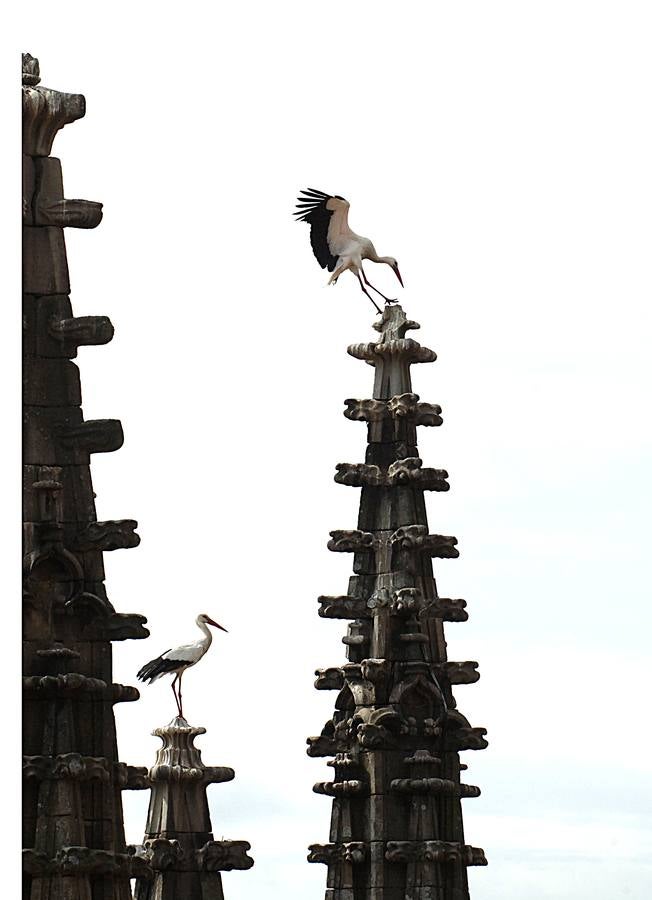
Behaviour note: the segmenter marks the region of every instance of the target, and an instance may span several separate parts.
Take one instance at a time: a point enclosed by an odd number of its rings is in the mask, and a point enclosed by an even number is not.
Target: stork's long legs
[[[178,680],[180,685],[180,673],[177,671],[171,685],[177,707],[178,712],[180,717],[182,717],[182,710],[180,702],[180,693],[178,696],[175,686]]]
[[[183,718],[182,701],[181,685],[182,681],[183,669],[179,674],[178,692],[179,702],[179,714],[181,718]]]
[[[360,269],[363,278],[366,285],[371,288],[375,291],[389,304],[397,302],[397,300],[388,298],[379,290],[369,282],[363,269],[360,265]]]
[[[359,272],[356,271],[355,274],[358,279],[360,286],[362,290],[369,298],[376,309],[378,313],[382,315],[382,310],[378,306],[365,287],[360,276]]]

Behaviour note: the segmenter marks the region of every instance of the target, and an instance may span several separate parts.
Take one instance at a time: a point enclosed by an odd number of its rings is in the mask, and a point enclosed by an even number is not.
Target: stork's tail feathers
[[[180,666],[179,661],[167,659],[165,659],[163,655],[146,663],[137,673],[137,678],[142,681],[152,683],[158,678],[167,673],[176,671]]]

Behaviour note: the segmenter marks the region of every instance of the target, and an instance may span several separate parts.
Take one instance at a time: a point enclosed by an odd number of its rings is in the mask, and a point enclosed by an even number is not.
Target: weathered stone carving
[[[409,392],[393,396],[389,400],[364,399],[345,399],[346,410],[344,412],[345,417],[355,421],[365,421],[371,424],[380,423],[389,418],[396,420],[409,418],[414,425],[421,425],[436,426],[442,424],[441,407],[434,404],[420,403],[418,395]]]
[[[370,550],[379,555],[387,551],[393,546],[401,550],[422,551],[430,556],[441,558],[458,558],[459,552],[455,546],[458,540],[454,537],[428,533],[426,525],[411,525],[402,527],[391,533],[384,532],[372,533],[359,530],[338,530],[330,532],[332,538],[328,543],[328,549],[335,552],[359,552]]]
[[[102,203],[83,200],[66,200],[63,195],[63,184],[60,160],[49,157],[33,160],[34,172],[37,186],[32,198],[33,220],[34,224],[42,226],[93,228],[99,224],[102,218]]]
[[[88,523],[82,528],[78,530],[74,538],[73,549],[82,551],[95,550],[108,551],[138,546],[141,538],[134,532],[137,525],[136,520],[112,520],[110,521],[92,522]]]
[[[149,780],[147,767],[138,767],[127,765],[123,763],[113,763],[115,783],[122,789],[129,790],[142,790],[147,789],[151,786]]]
[[[436,360],[436,354],[431,350],[422,346],[412,339],[398,339],[372,343],[351,344],[348,349],[349,354],[356,358],[370,362],[376,366],[379,357],[401,356],[403,361],[412,363],[431,362]]]
[[[340,782],[318,782],[313,787],[313,791],[318,794],[322,794],[335,797],[349,796],[363,793],[365,790],[365,784],[360,780],[349,780]]]
[[[368,851],[366,844],[358,841],[339,844],[314,844],[309,847],[310,852],[308,858],[308,862],[318,862],[330,864],[336,861],[350,863],[356,865],[365,862]]]
[[[439,405],[422,402],[419,402],[419,396],[408,392],[390,398],[387,402],[388,411],[392,418],[397,419],[410,417],[415,425],[437,426],[442,424],[441,414],[442,410]]]
[[[429,794],[446,795],[458,797],[480,797],[480,788],[470,785],[461,784],[451,780],[432,777],[417,779],[396,779],[391,782],[390,789],[399,793],[416,794]]]
[[[234,779],[234,770],[227,767],[208,767],[203,764],[200,752],[194,745],[195,738],[207,731],[203,727],[190,726],[182,717],[176,717],[169,724],[154,731],[163,743],[148,774],[148,781],[152,788],[145,837],[142,845],[134,848],[135,854],[148,863],[154,873],[153,878],[146,876],[136,881],[135,900],[223,900],[220,871],[244,870],[253,866],[253,860],[247,855],[250,845],[245,841],[213,840],[206,793],[208,784],[225,782]]]
[[[23,83],[23,152],[33,157],[45,157],[49,155],[55,137],[59,130],[67,124],[85,116],[85,101],[82,95],[64,93],[35,85]]]
[[[415,550],[422,550],[430,555],[440,558],[456,558],[460,555],[455,546],[458,540],[454,537],[432,534],[428,534],[427,525],[411,525],[399,528],[391,535],[390,542],[402,549]]]
[[[42,649],[36,651],[36,656],[43,659],[70,660],[78,659],[82,656],[80,653],[69,648],[56,643],[54,646]]]
[[[451,685],[478,681],[477,662],[448,662],[442,622],[467,620],[465,600],[438,598],[431,559],[458,557],[457,538],[428,532],[423,492],[447,490],[445,470],[423,468],[416,444],[416,426],[441,424],[440,407],[420,402],[411,385],[410,364],[435,360],[435,354],[404,336],[418,325],[407,319],[400,307],[390,306],[375,326],[381,333],[380,341],[349,346],[350,354],[375,366],[374,392],[371,400],[346,400],[345,417],[368,422],[368,445],[364,464],[338,464],[336,482],[362,488],[357,529],[331,531],[330,551],[354,553],[353,574],[346,595],[319,597],[321,617],[351,619],[345,638],[349,663],[317,671],[316,688],[338,690],[334,713],[319,736],[308,739],[310,757],[332,756],[333,780],[315,784],[313,791],[333,798],[330,844],[311,844],[309,861],[328,865],[327,900],[469,900],[466,866],[486,864],[482,851],[464,844],[460,801],[479,796],[479,787],[460,783],[459,750],[485,748],[484,728],[475,728],[456,710]]]
[[[324,618],[354,619],[359,618],[373,618],[373,610],[388,604],[393,614],[404,616],[415,614],[451,622],[463,622],[468,620],[466,609],[466,601],[462,599],[439,598],[427,602],[420,591],[414,588],[401,588],[392,597],[374,593],[368,600],[347,595],[335,596],[321,596],[317,599],[320,605],[319,615]]]
[[[146,860],[152,868],[159,871],[179,866],[184,856],[183,849],[178,840],[173,840],[162,838],[154,838],[156,839],[145,840],[137,855]]]
[[[317,758],[331,756],[341,751],[336,741],[332,735],[327,734],[323,734],[316,737],[311,737],[307,738],[308,749],[307,752],[309,756]]]
[[[341,618],[348,619],[371,616],[371,611],[368,607],[366,602],[355,597],[349,597],[347,594],[342,596],[321,596],[317,599],[320,604],[319,615],[325,618]]]
[[[477,727],[460,727],[454,730],[450,730],[447,736],[446,743],[446,749],[454,751],[487,749],[488,743],[483,736],[487,733],[485,728]]]
[[[317,677],[315,683],[315,687],[319,690],[330,690],[335,689],[340,690],[344,684],[344,674],[341,668],[331,667],[327,669],[318,669],[315,673]]]
[[[444,470],[428,468],[422,468],[422,461],[417,458],[407,458],[394,461],[384,470],[377,465],[340,463],[336,466],[337,472],[334,479],[338,483],[358,487],[365,485],[376,487],[388,487],[400,484],[414,483],[424,490],[445,491],[449,489],[447,481],[448,473]]]
[[[84,640],[119,640],[147,637],[149,633],[144,626],[147,618],[138,614],[124,614],[116,613],[112,605],[106,597],[96,595],[87,591],[82,591],[74,595],[65,605],[65,611],[76,619],[80,626]]]
[[[124,441],[124,436],[121,423],[117,420],[88,420],[75,425],[70,425],[61,429],[59,437],[61,444],[65,447],[72,447],[79,450],[85,450],[89,453],[110,452],[120,449]]]
[[[47,756],[24,756],[23,761],[23,777],[28,778],[47,779],[65,779],[109,781],[111,770],[111,764],[106,758],[96,757],[85,757],[78,753],[65,753],[55,757]]]
[[[345,400],[346,410],[343,412],[346,418],[356,421],[379,422],[388,417],[388,406],[386,402],[378,400],[368,399],[364,400],[350,399]]]
[[[111,703],[138,700],[140,695],[136,688],[115,683],[111,684],[99,679],[85,676],[78,673],[70,673],[65,675],[51,676],[23,676],[23,686],[24,694],[47,698],[63,697],[83,693],[90,693],[100,695]]]
[[[357,552],[361,550],[369,549],[373,548],[376,542],[375,537],[372,533],[365,532],[358,530],[336,530],[330,532],[332,538],[328,543],[328,549],[335,552]]]
[[[455,662],[449,661],[435,667],[439,675],[443,670],[451,684],[469,684],[477,682],[481,674],[477,671],[478,667],[478,663],[473,661]]]
[[[395,485],[412,483],[419,486],[424,490],[449,490],[446,481],[448,474],[445,470],[429,468],[422,468],[422,462],[420,458],[411,457],[404,459],[398,460],[390,464],[387,471],[387,485]]]
[[[125,878],[150,877],[150,870],[143,860],[131,854],[114,852],[78,846],[66,846],[59,850],[53,858],[49,858],[43,853],[29,849],[23,851],[23,867],[27,874],[40,876],[56,874],[67,875],[86,874],[94,876],[109,875]]]
[[[200,849],[196,853],[196,858],[200,868],[209,872],[240,870],[246,870],[252,867],[255,862],[246,854],[251,845],[246,841],[234,841],[222,840],[220,841],[209,841]]]
[[[116,641],[130,639],[140,639],[148,637],[150,632],[143,626],[147,620],[145,616],[137,614],[113,613],[103,623],[100,632],[103,638],[110,641]],[[90,634],[86,635],[90,638]]]
[[[102,345],[110,342],[114,335],[114,328],[109,318],[105,316],[83,316],[58,319],[54,317],[49,320],[49,334],[57,341],[71,349],[71,355],[76,354],[77,347],[84,345]]]
[[[426,609],[427,614],[435,618],[440,618],[444,621],[455,622],[463,622],[468,620],[468,614],[466,611],[466,601],[462,599],[438,598],[430,603],[429,603]]]
[[[486,865],[487,861],[481,849],[451,842],[439,841],[389,841],[387,845],[386,858],[389,862],[402,863],[415,860],[421,860],[451,864],[474,865]]]

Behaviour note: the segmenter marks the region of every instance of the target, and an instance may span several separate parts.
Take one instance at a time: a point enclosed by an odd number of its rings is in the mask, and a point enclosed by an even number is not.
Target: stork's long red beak
[[[218,623],[212,619],[210,617],[206,616],[206,621],[210,624],[228,633],[227,629],[226,629]]]
[[[399,271],[398,266],[393,267],[393,268],[398,279],[402,287],[404,287],[403,281]]]

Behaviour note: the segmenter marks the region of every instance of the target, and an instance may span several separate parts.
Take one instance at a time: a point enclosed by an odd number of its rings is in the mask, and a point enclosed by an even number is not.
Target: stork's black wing
[[[314,189],[301,190],[302,196],[298,197],[297,210],[294,214],[298,221],[307,221],[310,225],[310,238],[313,251],[321,267],[331,272],[335,269],[338,257],[334,256],[329,247],[327,238],[329,224],[334,211],[327,209],[326,203],[334,196]]]
[[[181,662],[177,660],[166,659],[164,654],[147,663],[137,672],[137,679],[144,681],[150,680],[150,683],[157,678],[166,673],[176,671],[180,666]]]

